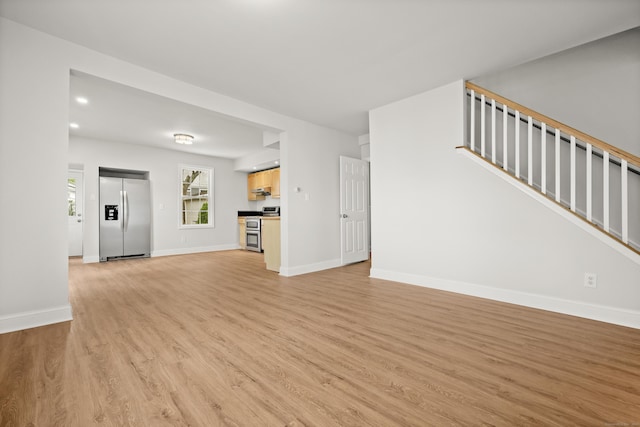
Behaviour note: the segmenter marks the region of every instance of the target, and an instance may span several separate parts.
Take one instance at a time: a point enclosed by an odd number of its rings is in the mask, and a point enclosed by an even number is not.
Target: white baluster
[[[492,163],[496,164],[496,103],[495,99],[492,99],[491,106],[491,135]]]
[[[503,169],[508,172],[508,113],[508,106],[503,103]]]
[[[592,223],[592,164],[593,148],[591,143],[587,143],[586,152],[586,198],[587,220]]]
[[[470,147],[472,151],[475,151],[475,108],[476,102],[475,95],[475,91],[472,89],[470,92],[471,96],[470,121]]]
[[[541,122],[541,190],[543,194],[547,194],[547,185],[546,178],[547,180],[546,171],[546,124]]]
[[[609,206],[610,202],[609,171],[610,154],[606,151],[603,151],[603,223],[604,231],[608,233],[610,230],[610,210]]]
[[[570,207],[571,211],[576,212],[576,139],[573,135],[570,138]]]
[[[485,157],[486,145],[486,134],[485,136],[486,129],[485,96],[483,93],[481,96],[481,132],[481,155],[484,159]]]
[[[515,174],[516,178],[520,178],[520,112],[516,110],[515,113]]]
[[[561,200],[560,195],[561,181],[560,168],[561,164],[560,143],[560,130],[556,128],[555,131],[555,199],[559,204]]]
[[[532,142],[533,136],[532,137],[533,129],[533,119],[530,115],[528,118],[528,137],[527,141],[528,149],[527,153],[528,161],[528,167],[527,171],[528,177],[528,184],[533,186],[533,146]]]
[[[628,177],[628,164],[627,160],[621,159],[621,202],[622,222],[621,227],[622,233],[622,239],[623,243],[628,244]]]

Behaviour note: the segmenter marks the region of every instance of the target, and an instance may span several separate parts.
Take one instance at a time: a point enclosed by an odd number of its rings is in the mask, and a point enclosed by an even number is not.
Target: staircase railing
[[[468,139],[466,149],[527,184],[640,255],[640,157],[634,155],[467,81],[466,86],[468,98]]]

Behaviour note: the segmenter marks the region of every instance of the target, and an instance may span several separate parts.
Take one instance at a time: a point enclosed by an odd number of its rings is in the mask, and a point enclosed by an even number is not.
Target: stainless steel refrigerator
[[[150,189],[148,180],[107,177],[100,177],[100,231],[99,235],[100,247],[100,261],[128,257],[150,257]]]

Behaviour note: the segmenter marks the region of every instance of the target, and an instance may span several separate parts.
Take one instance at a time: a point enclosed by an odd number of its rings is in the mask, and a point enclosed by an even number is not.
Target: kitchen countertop
[[[280,217],[279,216],[275,217],[272,217],[264,216],[263,215],[262,220],[280,220]]]
[[[262,211],[240,211],[239,209],[238,213],[238,217],[257,216],[261,216],[263,215]]]

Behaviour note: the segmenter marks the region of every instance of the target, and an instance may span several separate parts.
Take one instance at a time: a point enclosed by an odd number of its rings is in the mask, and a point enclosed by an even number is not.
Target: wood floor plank
[[[482,425],[505,426],[535,425],[570,426],[640,425],[640,331],[589,320],[435,290],[368,278],[368,262],[291,278],[265,270],[262,255],[242,250],[83,265],[79,259],[70,259],[70,298],[75,319],[71,322],[0,335],[0,426],[401,426]]]

